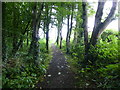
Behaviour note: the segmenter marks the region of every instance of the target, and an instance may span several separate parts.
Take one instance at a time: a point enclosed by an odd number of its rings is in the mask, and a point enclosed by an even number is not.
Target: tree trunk
[[[62,47],[62,38],[63,40],[62,35],[62,29],[60,32],[60,50]]]
[[[43,27],[44,37],[44,39],[46,34],[45,27],[46,29],[46,24],[44,20]]]
[[[105,2],[100,2],[98,3],[98,7],[95,18],[95,22],[92,34],[90,41],[90,44],[94,46],[95,46],[99,37],[105,29],[113,19],[113,15],[114,16],[117,4],[118,3],[113,1],[113,5],[111,9],[109,14],[104,22],[101,22],[101,18],[103,14],[103,9]]]
[[[78,32],[74,31],[74,37],[73,42],[75,46],[77,42],[77,33]]]
[[[69,48],[70,50],[70,41],[72,29],[72,27],[73,21],[72,23],[73,19],[73,4],[72,6],[72,12],[71,16],[70,29],[69,26],[69,20],[70,16],[68,14],[68,30],[67,34],[66,43],[67,52],[65,53],[69,53],[70,52]]]
[[[2,25],[2,60],[5,61],[6,59],[6,53],[7,55],[6,48],[7,48],[5,38],[6,40],[6,35],[5,22],[5,13],[6,9],[5,8],[6,6],[4,2],[2,4],[2,15],[3,13],[2,18],[2,22],[3,20]]]
[[[49,29],[46,33],[46,49],[48,53],[49,51]]]
[[[57,41],[57,45],[59,45],[59,41],[60,35],[60,21],[58,19],[58,27],[57,38],[56,43]]]
[[[46,29],[46,49],[48,53],[49,51],[49,26],[51,17],[51,13],[52,9],[51,7],[50,13],[49,15],[49,10],[47,2],[45,6],[46,12],[46,19],[45,17],[46,21],[45,19]]]
[[[83,13],[82,16],[83,22],[82,27],[84,31],[84,39],[85,51],[84,58],[87,63],[88,58],[87,60],[88,50],[88,36],[87,23],[87,13],[86,4],[87,6],[86,2],[82,2]]]
[[[28,35],[28,30],[27,30],[30,24],[30,21],[28,21],[28,22],[23,33],[22,34],[22,35],[19,41],[16,46],[15,53],[15,55],[17,51],[22,47],[23,41],[24,40],[23,37],[25,35],[26,31]],[[28,44],[28,37],[27,39],[27,46]]]
[[[48,53],[49,51],[49,22],[47,22],[46,25],[46,49]],[[48,16],[47,19],[48,21]]]
[[[77,34],[76,32],[77,36],[77,38],[76,42],[77,40],[77,45],[82,45],[82,41],[83,42],[82,40],[84,39],[82,39],[84,35],[83,36],[84,32],[82,26],[83,23],[82,23],[80,19],[82,19],[82,15],[80,15],[80,13],[82,10],[82,4],[80,2],[78,5],[78,11],[77,15],[78,19],[77,18],[76,22]]]
[[[71,36],[72,30],[73,25],[72,27],[73,21],[73,6],[72,4],[72,8],[71,21],[70,26],[70,30],[68,38],[70,39],[68,39],[69,41],[69,45],[70,43]]]
[[[69,21],[70,15],[68,15],[67,18],[68,19],[67,26],[67,30],[66,43],[66,53],[69,53],[69,45],[68,47],[69,43],[69,31],[70,33],[69,28]]]
[[[27,47],[29,44],[29,33],[27,29]]]
[[[33,56],[34,63],[37,65],[37,62],[39,54],[39,46],[38,42],[39,38],[38,35],[39,37],[38,32],[39,28],[39,24],[41,20],[40,21],[41,17],[40,19],[41,15],[41,11],[43,10],[43,3],[41,3],[39,15],[37,15],[37,2],[34,3],[33,12],[33,26],[32,39],[30,46],[29,53],[27,53]]]
[[[99,0],[98,7],[95,17],[95,22],[92,34],[90,41],[90,43],[88,45],[88,52],[89,50],[91,45],[93,45],[95,47],[97,43],[97,41],[99,37],[105,29],[113,19],[113,15],[114,16],[117,4],[118,3],[113,1],[113,5],[110,11],[110,12],[104,22],[101,22],[101,20],[103,13],[103,9],[105,2],[100,2]],[[94,51],[93,54],[89,54],[89,51],[88,53],[88,61],[89,59],[92,63],[93,65],[95,62],[96,58],[94,58]]]
[[[36,64],[35,60],[37,60],[38,56],[38,49],[37,51],[38,47],[37,49],[38,44],[37,46],[38,42],[37,33],[37,24],[36,20],[37,14],[37,9],[36,11],[37,7],[37,3],[34,3],[33,14],[33,28],[32,41],[32,45],[33,43],[32,47],[33,51],[32,49],[34,62]]]
[[[61,17],[60,30],[60,50],[62,47],[62,38],[63,40],[62,35],[62,29],[63,17]]]
[[[16,13],[15,8],[15,4],[13,4],[13,9],[14,7],[13,14],[13,23],[12,21],[13,25],[13,30],[14,30],[12,34],[13,38],[12,47],[13,45],[12,52],[12,56],[15,57],[15,54],[17,46],[17,40],[18,42],[16,33],[17,25],[16,20],[16,16],[15,11]]]

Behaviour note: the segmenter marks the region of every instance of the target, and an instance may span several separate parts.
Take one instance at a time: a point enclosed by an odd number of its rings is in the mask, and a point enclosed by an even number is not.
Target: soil
[[[76,87],[75,84],[76,81],[74,77],[75,77],[75,74],[70,70],[70,66],[68,64],[67,60],[64,55],[61,51],[61,50],[57,48],[53,43],[52,45],[53,57],[51,61],[48,69],[44,79],[43,82],[38,83],[37,86],[39,88],[74,88]]]

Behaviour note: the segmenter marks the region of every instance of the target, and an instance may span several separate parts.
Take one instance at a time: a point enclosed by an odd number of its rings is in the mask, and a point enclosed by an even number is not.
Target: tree
[[[77,11],[76,14],[76,18],[75,16],[76,20],[76,24],[74,32],[74,41],[73,39],[75,47],[76,45],[79,46],[77,45],[82,45],[83,39],[83,35],[84,33],[83,28],[83,24],[82,26],[83,22],[83,17],[82,16],[83,12],[82,7],[82,2],[78,2],[80,3],[76,4]]]
[[[86,55],[87,59],[86,58],[87,62],[86,60],[87,63],[89,59],[90,61],[95,62],[95,59],[91,57],[93,56],[90,54],[89,53],[90,47],[91,45],[95,47],[97,43],[97,41],[99,37],[105,29],[109,24],[109,23],[113,21],[111,20],[114,20],[114,16],[117,4],[118,3],[113,1],[113,4],[109,14],[108,15],[104,21],[102,22],[103,11],[105,3],[106,2],[100,2],[100,0],[99,0],[98,5],[97,11],[95,17],[95,22],[93,30],[92,35],[90,39],[90,42],[88,44],[88,48],[86,50],[89,52],[86,52],[87,57]]]
[[[44,5],[43,3],[40,3],[39,13],[37,13],[37,2],[35,2],[33,6],[33,20],[32,18],[33,26],[32,37],[31,46],[30,44],[29,54],[33,56],[34,63],[37,64],[36,60],[37,61],[38,60],[39,50],[38,40],[39,40],[38,32],[41,19],[41,13],[43,9]]]
[[[57,17],[58,21],[57,19],[58,23],[58,28],[57,39],[56,41],[57,43],[58,46],[60,41],[60,50],[62,47],[62,26],[63,20],[63,16],[61,16]]]
[[[82,2],[82,6],[83,12],[82,17],[83,21],[83,25],[82,26],[84,30],[84,38],[85,52],[85,56],[84,54],[85,61],[86,61],[88,53],[88,36],[87,23],[87,10],[86,6],[87,8],[87,3],[86,2]]]
[[[73,7],[74,7],[74,4],[70,4],[70,5],[68,5],[68,10],[70,8],[71,9],[71,15],[70,15],[69,14],[67,15],[67,36],[66,36],[66,53],[69,53],[70,52],[70,37],[71,37],[71,32],[72,32],[73,25],[72,25],[73,24],[73,10],[75,9]],[[72,21],[70,22],[70,21]],[[70,7],[71,7],[71,8]]]
[[[65,23],[63,22],[66,17],[65,17],[66,16],[66,6],[65,5],[66,5],[66,3],[62,3],[60,2],[60,3],[56,3],[56,9],[55,10],[56,10],[56,14],[55,14],[57,19],[56,21],[58,22],[56,24],[58,30],[57,30],[57,39],[56,40],[57,45],[59,45],[60,49],[62,48],[62,39],[64,38],[62,37],[62,26],[63,26],[63,23]],[[60,44],[60,45],[59,45]]]
[[[45,20],[46,34],[46,49],[48,53],[49,51],[49,27],[51,20],[51,16],[52,8],[50,4],[48,3],[46,3],[45,6]]]
[[[5,37],[6,39],[5,35],[6,37],[5,32],[6,34],[5,23],[5,12],[6,14],[5,10],[6,12],[6,7],[5,3],[2,3],[2,11],[3,13],[2,18],[3,24],[2,22],[2,27],[4,27],[4,29],[2,29],[2,60],[5,61],[6,57],[6,42]]]
[[[99,0],[98,5],[97,11],[95,17],[95,22],[92,34],[90,41],[90,44],[94,46],[95,46],[99,37],[105,29],[109,24],[111,22],[112,22],[115,12],[117,4],[118,3],[113,1],[113,5],[110,11],[110,12],[107,17],[104,21],[104,22],[101,21],[103,13],[103,9],[105,4],[105,2],[100,2],[100,0]]]

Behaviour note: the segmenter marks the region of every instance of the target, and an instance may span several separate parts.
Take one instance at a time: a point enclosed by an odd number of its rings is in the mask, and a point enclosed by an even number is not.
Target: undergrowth
[[[46,53],[45,44],[45,42],[44,41],[40,41],[40,50],[38,62],[40,64],[36,65],[32,62],[35,61],[29,56],[25,56],[27,55],[27,51],[23,50],[19,51],[17,56],[14,58],[9,58],[5,61],[7,62],[3,62],[2,67],[3,67],[2,70],[2,88],[35,88],[35,87],[38,82],[38,81],[42,81],[43,80],[43,76],[46,72],[47,69],[49,65],[49,63],[51,59],[52,58],[51,53]]]
[[[68,60],[67,60],[71,67],[71,70],[76,73],[76,78],[78,82],[76,84],[78,88],[99,88],[97,87],[104,88],[119,88],[120,86],[120,61],[119,63],[120,53],[118,51],[118,35],[113,33],[112,34],[109,32],[107,32],[104,34],[109,33],[111,34],[107,34],[107,37],[102,36],[99,40],[96,47],[91,46],[89,55],[90,54],[94,61],[92,61],[96,64],[89,64],[85,66],[84,66],[82,62],[84,61],[84,49],[82,45],[78,44],[76,45],[71,43],[72,47],[71,45],[70,54],[66,56]],[[65,52],[65,48],[61,50],[64,50]],[[93,62],[88,62],[91,63]],[[64,45],[63,47],[65,47]]]

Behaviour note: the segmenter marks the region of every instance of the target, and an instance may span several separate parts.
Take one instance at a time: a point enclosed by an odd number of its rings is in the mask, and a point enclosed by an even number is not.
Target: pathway
[[[75,81],[74,77],[75,77],[74,73],[69,69],[70,67],[66,61],[66,60],[63,53],[54,45],[52,45],[53,55],[53,57],[50,63],[49,70],[48,68],[47,73],[44,81],[43,82],[38,84],[37,87],[48,88],[75,88],[75,84],[74,86]]]

